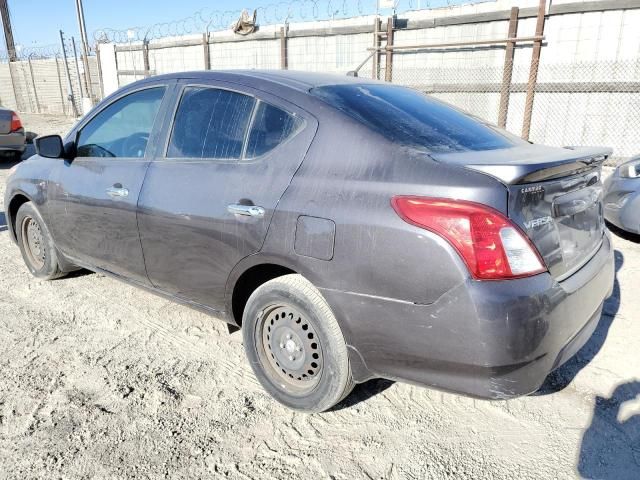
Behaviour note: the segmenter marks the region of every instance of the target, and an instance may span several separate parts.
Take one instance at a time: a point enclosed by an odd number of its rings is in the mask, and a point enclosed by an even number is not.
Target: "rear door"
[[[142,283],[148,283],[145,271],[137,225],[136,205],[149,161],[147,151],[156,141],[157,132],[154,128],[170,84],[158,84],[143,87],[137,90],[124,93],[93,116],[76,133],[77,156],[72,160],[60,162],[54,174],[54,182],[49,194],[50,215],[53,220],[51,227],[57,246],[68,256],[82,265],[97,267]]]
[[[302,161],[315,133],[317,125],[315,119],[300,109],[277,97],[233,84],[214,82],[192,84],[184,81],[172,120],[165,127],[167,145],[149,167],[139,201],[139,226],[147,273],[153,285],[167,292],[197,303],[219,309],[223,307],[226,281],[233,267],[243,258],[260,250],[276,205]]]

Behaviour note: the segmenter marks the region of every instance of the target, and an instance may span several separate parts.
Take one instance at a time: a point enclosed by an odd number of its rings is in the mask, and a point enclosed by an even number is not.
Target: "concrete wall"
[[[26,60],[0,64],[0,103],[4,106],[23,112],[32,113],[73,115],[74,111],[69,96],[68,82],[63,60],[58,58],[49,59],[35,59],[30,62]],[[77,110],[82,113],[81,89],[75,64],[69,61],[69,70],[73,95]],[[92,91],[97,98],[102,96],[96,57],[89,57]],[[82,70],[80,74],[84,83]]]

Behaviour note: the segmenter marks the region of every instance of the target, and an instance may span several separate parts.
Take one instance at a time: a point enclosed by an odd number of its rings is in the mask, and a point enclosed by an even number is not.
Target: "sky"
[[[187,17],[204,8],[224,11],[241,9],[241,5],[254,8],[271,2],[271,0],[261,1],[244,0],[240,2],[231,0],[178,0],[83,0],[87,32],[90,42],[93,43],[93,31],[103,28],[125,29],[132,26],[144,26],[159,22],[166,22]],[[79,33],[74,0],[8,0],[15,43],[28,47],[55,44],[59,41],[58,31],[62,30],[69,36],[79,37]],[[4,37],[0,49],[4,50]]]
[[[316,1],[316,14],[324,19],[331,17],[331,9],[336,16],[355,16],[358,12],[371,13],[375,11],[376,0],[195,0],[83,0],[88,38],[90,43],[94,43],[93,33],[102,28],[125,30],[131,27],[143,27],[160,22],[169,22],[193,16],[198,11],[238,12],[243,8],[250,9],[269,6],[270,15],[282,17],[287,4],[298,5],[293,9],[299,13],[302,7],[308,20]],[[15,44],[28,48],[59,44],[59,30],[63,30],[67,37],[74,36],[78,39],[79,35],[75,6],[75,0],[8,0]],[[447,5],[447,0],[399,0],[399,7],[405,10],[418,7]],[[0,50],[5,51],[4,37],[0,31],[1,46]],[[463,0],[449,0],[450,3],[462,3]],[[262,16],[263,23],[269,23]],[[260,12],[258,22],[262,21]]]

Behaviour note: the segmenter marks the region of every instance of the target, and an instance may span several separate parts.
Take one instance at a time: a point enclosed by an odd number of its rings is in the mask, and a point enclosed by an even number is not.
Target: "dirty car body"
[[[420,384],[483,398],[510,398],[538,390],[548,373],[570,358],[587,341],[598,323],[605,298],[611,293],[614,274],[612,245],[603,221],[600,165],[610,152],[605,149],[565,149],[532,145],[413,90],[372,81],[309,73],[252,71],[248,72],[197,72],[155,77],[126,86],[101,103],[65,137],[66,159],[33,157],[19,166],[8,181],[5,203],[14,240],[16,210],[26,198],[38,206],[66,269],[80,266],[112,275],[226,319],[232,325],[241,326],[246,298],[262,280],[251,275],[260,271],[265,279],[293,271],[310,281],[327,301],[343,332],[355,382],[381,377]],[[208,88],[242,94],[246,101],[235,104],[234,111],[255,124],[260,104],[273,106],[293,118],[285,134],[270,144],[257,133],[258,151],[253,152],[252,133],[225,130],[215,146],[201,145],[197,109],[218,99]],[[150,130],[118,141],[122,156],[102,156],[97,146],[80,145],[100,113],[127,96],[142,91],[149,93],[156,109]],[[479,217],[483,222],[466,241],[460,238]],[[497,221],[505,224],[498,233],[482,233]],[[503,256],[495,259],[495,242],[502,242]],[[191,104],[191,111],[181,112],[180,103]]]
[[[640,234],[640,154],[617,167],[612,175],[607,178],[605,182],[604,214],[607,221],[621,229],[634,234]]]

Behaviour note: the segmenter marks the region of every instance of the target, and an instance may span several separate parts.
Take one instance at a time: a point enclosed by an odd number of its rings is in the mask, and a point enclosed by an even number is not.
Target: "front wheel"
[[[252,368],[261,384],[276,400],[293,409],[310,413],[327,410],[339,402],[350,393],[354,385],[345,341],[336,319],[325,300],[317,289],[301,275],[291,274],[274,279],[257,288],[250,297],[245,308],[242,327],[245,350]]]
[[[29,270],[34,276],[46,280],[51,280],[65,275],[60,269],[57,253],[50,233],[38,211],[31,202],[26,202],[19,209],[17,213],[15,225],[18,243],[24,260]]]

